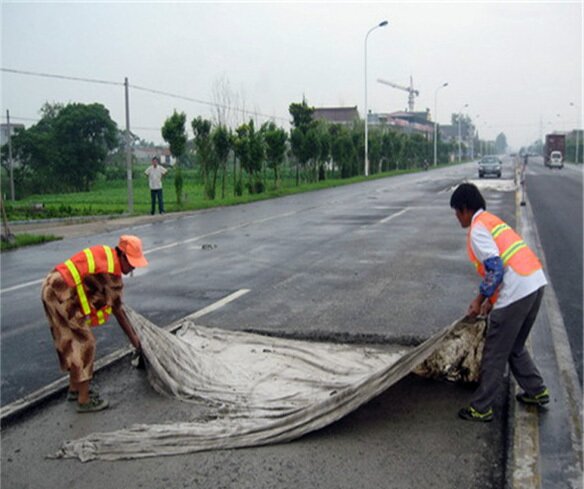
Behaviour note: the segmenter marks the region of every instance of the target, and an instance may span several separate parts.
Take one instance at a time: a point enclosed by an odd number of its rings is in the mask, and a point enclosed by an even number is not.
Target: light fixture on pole
[[[468,103],[459,109],[458,114],[458,162],[461,163],[461,115],[462,109],[466,108],[469,104]]]
[[[434,166],[437,166],[437,95],[439,90],[444,87],[448,86],[448,82],[445,82],[435,90],[434,119],[434,155],[433,162]]]
[[[570,106],[572,106],[576,109],[577,113],[577,120],[575,132],[576,133],[575,154],[575,163],[578,163],[579,157],[579,127],[580,123],[579,118],[580,112],[578,108],[574,102],[570,102]]]
[[[369,175],[368,147],[368,115],[367,92],[367,42],[369,34],[374,30],[380,27],[388,26],[388,21],[384,20],[377,25],[371,28],[367,33],[365,37],[364,46],[364,72],[365,94],[364,113],[365,123],[365,138],[364,167],[364,171],[365,177]]]

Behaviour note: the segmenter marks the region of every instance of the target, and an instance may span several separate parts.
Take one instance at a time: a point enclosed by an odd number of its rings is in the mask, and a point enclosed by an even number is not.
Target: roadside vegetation
[[[22,247],[36,245],[52,241],[59,240],[62,238],[51,235],[41,235],[21,234],[19,235],[13,235],[10,240],[8,239],[4,239],[0,240],[0,250],[1,252]]]
[[[5,208],[9,221],[13,221],[90,216],[113,216],[125,214],[128,206],[127,187],[126,179],[97,181],[90,192],[78,192],[32,195],[15,202],[5,202]],[[194,169],[182,170],[183,182],[181,204],[177,203],[176,190],[171,184],[164,184],[165,211],[172,212],[205,209],[210,207],[235,205],[305,192],[361,182],[369,179],[380,178],[417,171],[420,169],[397,170],[380,173],[370,177],[358,176],[350,178],[332,178],[316,182],[296,185],[294,173],[286,172],[277,187],[267,182],[265,191],[261,193],[250,193],[246,191],[239,196],[233,184],[233,175],[227,172],[225,197],[211,200],[206,197],[204,185],[200,184],[198,172]],[[148,165],[140,165],[135,168],[135,177],[133,181],[134,214],[138,215],[150,213],[150,193],[146,179],[142,174]],[[175,169],[170,169],[166,177],[171,179]]]
[[[198,116],[189,121],[184,112],[175,112],[168,117],[161,129],[162,138],[167,142],[174,160],[165,179],[164,190],[165,207],[169,212],[190,210],[243,203],[420,170],[433,160],[433,140],[420,134],[407,134],[385,126],[370,127],[369,148],[370,176],[364,177],[364,123],[358,120],[349,125],[333,124],[312,118],[315,110],[304,101],[290,104],[291,130],[287,131],[270,121],[260,125],[252,118],[238,125],[228,121],[226,114],[219,111],[213,121]],[[11,194],[7,144],[1,148],[2,176],[1,187],[8,221],[103,215],[112,216],[128,211],[128,192],[125,133],[119,130],[104,105],[71,103],[66,105],[46,104],[41,110],[41,121],[18,132],[11,138],[15,200],[9,198]],[[133,214],[144,214],[150,211],[150,194],[144,172],[150,162],[132,159]],[[445,165],[458,150],[457,145],[438,142],[438,162]],[[139,140],[131,134],[131,145]]]

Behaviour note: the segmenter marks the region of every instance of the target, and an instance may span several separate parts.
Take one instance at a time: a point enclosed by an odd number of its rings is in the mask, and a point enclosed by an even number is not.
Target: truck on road
[[[550,167],[556,167],[563,168],[563,160],[565,156],[565,134],[549,134],[545,136],[544,157],[544,165]]]

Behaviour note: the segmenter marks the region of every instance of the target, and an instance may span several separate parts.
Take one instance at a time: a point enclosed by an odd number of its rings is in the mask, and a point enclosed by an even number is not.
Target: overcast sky
[[[461,110],[474,120],[482,137],[492,138],[502,131],[515,148],[532,142],[547,132],[582,127],[583,2],[427,2],[423,3],[271,2],[254,3],[146,2],[29,2],[1,1],[2,68],[124,83],[124,76],[134,85],[211,103],[220,80],[239,98],[238,106],[277,118],[276,123],[288,128],[288,104],[306,99],[314,107],[357,106],[361,116],[364,112],[364,41],[367,30],[386,19],[390,25],[374,30],[368,37],[368,108],[373,112],[389,112],[406,109],[408,93],[377,83],[379,77],[406,86],[411,75],[419,93],[414,110],[434,109],[436,88],[448,81],[449,86],[438,91],[437,120],[449,124],[451,114]],[[120,127],[125,127],[123,87],[1,72],[2,123],[9,109],[12,121],[31,125],[45,102],[103,102]],[[130,88],[131,129],[142,138],[160,143],[160,127],[174,109],[186,112],[188,122],[197,116],[212,117],[211,106]]]

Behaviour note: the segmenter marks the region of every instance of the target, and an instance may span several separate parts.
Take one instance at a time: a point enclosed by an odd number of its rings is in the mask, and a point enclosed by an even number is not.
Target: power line
[[[118,86],[124,86],[124,84],[120,82],[115,82],[107,80],[102,80],[86,78],[61,75],[46,73],[28,71],[5,68],[0,68],[0,71],[17,74],[50,78],[65,79],[65,80],[78,81]]]
[[[159,95],[167,96],[172,98],[184,100],[223,109],[232,110],[246,114],[250,114],[264,117],[270,119],[276,119],[289,122],[287,118],[272,116],[253,111],[231,107],[222,104],[210,102],[164,91],[142,87],[136,85],[130,84],[129,87],[139,90]]]
[[[40,122],[40,119],[36,118],[31,118],[12,116],[11,114],[11,119],[13,120],[17,120],[33,122]]]
[[[289,122],[288,118],[272,116],[258,112],[231,107],[221,104],[211,102],[160,90],[129,84],[130,88],[154,94],[187,101],[205,105],[212,107],[225,109],[252,115],[264,117],[268,119],[277,119],[285,122]],[[0,68],[0,71],[16,74],[68,80],[102,84],[117,86],[124,86],[123,82],[115,82],[107,80],[101,80],[81,77],[77,77],[46,73],[6,68]]]

